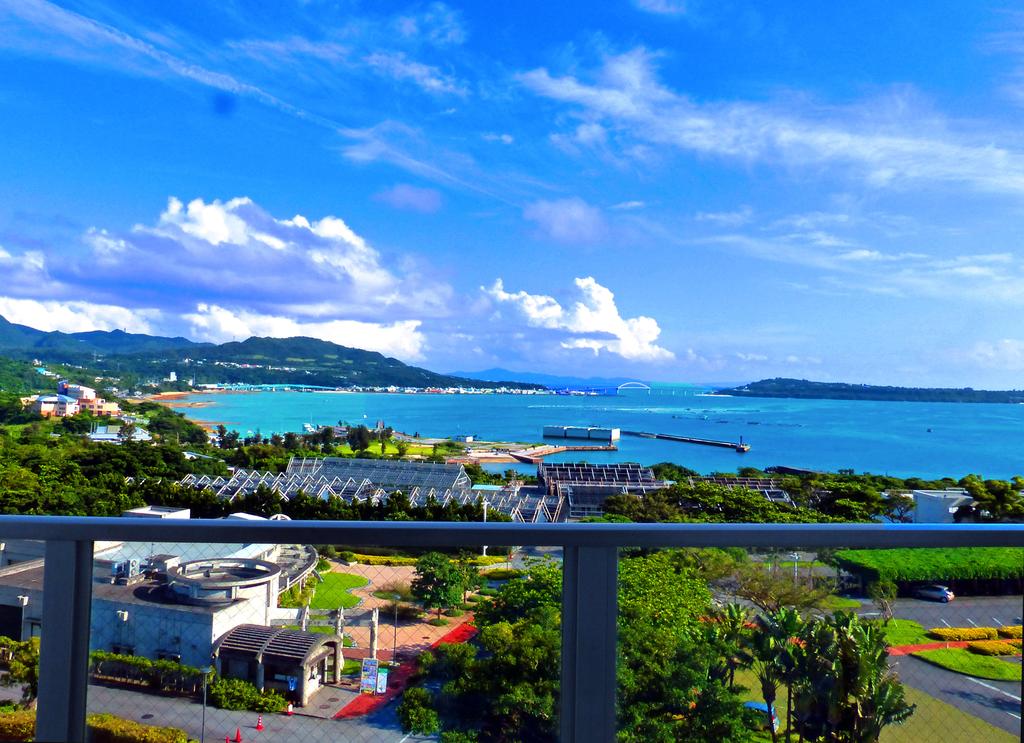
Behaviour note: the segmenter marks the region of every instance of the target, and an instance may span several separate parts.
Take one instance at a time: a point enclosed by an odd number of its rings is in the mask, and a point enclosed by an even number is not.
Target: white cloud
[[[194,199],[186,205],[172,197],[154,227],[136,226],[131,235],[121,237],[127,246],[113,257],[106,251],[107,261],[90,277],[94,281],[122,282],[117,291],[131,293],[140,280],[174,287],[184,308],[200,301],[236,306],[240,303],[263,312],[286,304],[298,311],[303,305],[316,306],[318,315],[378,314],[382,308],[399,315],[444,313],[451,290],[445,283],[428,284],[418,270],[404,276],[385,266],[381,255],[338,216],[326,216],[316,221],[299,214],[290,219],[276,219],[246,197],[226,201]],[[139,265],[147,268],[139,275]]]
[[[554,76],[544,67],[520,74],[517,79],[536,94],[573,106],[588,123],[612,125],[621,136],[629,135],[633,142],[741,160],[779,162],[787,166],[814,169],[826,165],[842,166],[874,187],[897,186],[913,183],[965,185],[980,191],[1024,193],[1024,152],[995,145],[989,136],[975,140],[971,135],[953,133],[949,122],[936,121],[930,116],[907,117],[911,102],[897,94],[889,100],[844,108],[813,107],[806,103],[789,101],[784,105],[738,102],[698,102],[665,86],[658,77],[653,54],[642,47],[624,54],[606,56],[590,83],[574,76]]]
[[[599,240],[605,235],[607,227],[600,210],[577,197],[551,201],[541,200],[529,204],[523,211],[524,218],[537,224],[544,235],[558,241],[568,243],[576,243],[593,242]]]
[[[426,9],[420,13],[400,16],[395,23],[397,30],[404,38],[423,39],[438,46],[461,44],[465,41],[467,34],[459,12],[440,2],[435,2],[428,5]]]
[[[323,322],[300,322],[288,317],[257,313],[244,310],[232,310],[219,306],[200,303],[194,313],[188,313],[182,317],[190,325],[190,335],[196,339],[219,343],[232,340],[241,340],[253,336],[265,336],[282,338],[300,336],[313,337],[351,347],[374,351],[406,360],[418,360],[422,358],[425,345],[425,337],[419,329],[422,323],[417,320],[399,321],[391,323],[379,323],[348,320],[331,320]]]
[[[713,212],[698,212],[694,217],[698,221],[710,222],[723,225],[736,226],[748,223],[753,218],[753,210],[749,205],[745,205],[735,211]]]
[[[500,278],[488,289],[481,289],[499,304],[509,304],[515,307],[531,327],[565,331],[569,336],[560,341],[560,347],[568,349],[588,349],[597,354],[601,351],[607,351],[628,360],[652,362],[667,361],[676,358],[672,352],[656,344],[661,331],[656,319],[648,317],[623,318],[618,310],[613,293],[591,277],[575,279],[575,286],[583,298],[565,309],[554,297],[530,294],[525,291],[507,292]]]
[[[514,143],[515,139],[511,134],[505,133],[497,133],[489,132],[483,134],[482,137],[485,141],[499,142],[506,145],[510,145]]]
[[[435,213],[441,208],[442,202],[441,194],[436,189],[421,188],[406,184],[398,184],[394,186],[377,193],[374,198],[397,209],[414,211],[424,213]]]
[[[756,353],[751,353],[737,352],[733,355],[740,361],[749,363],[754,362],[756,363],[761,362],[767,362],[770,358],[764,354]]]
[[[628,211],[646,208],[646,202],[639,200],[630,200],[615,204],[611,208],[614,210],[619,210]]]
[[[1002,339],[994,342],[978,342],[967,354],[968,359],[983,367],[1006,371],[1024,371],[1024,340],[1014,339]]]
[[[434,94],[444,94],[465,95],[467,91],[464,84],[455,78],[444,73],[436,67],[412,60],[401,52],[375,52],[363,58],[365,63],[380,73],[396,80],[413,82],[424,91]]]
[[[633,0],[635,5],[640,9],[649,12],[662,15],[681,15],[686,13],[687,9],[687,3],[683,0]]]
[[[109,330],[120,329],[136,333],[153,333],[153,321],[158,321],[161,313],[154,309],[130,309],[120,306],[77,301],[64,302],[53,300],[42,300],[0,297],[0,315],[9,321],[46,331],[79,332],[95,330]]]

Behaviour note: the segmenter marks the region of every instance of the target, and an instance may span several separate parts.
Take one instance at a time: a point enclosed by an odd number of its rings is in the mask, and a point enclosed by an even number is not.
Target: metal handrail
[[[441,546],[481,546],[488,544],[594,547],[728,547],[777,548],[892,547],[1024,546],[1024,524],[741,524],[719,523],[656,524],[520,524],[493,522],[270,521],[260,522],[224,519],[141,519],[47,516],[0,516],[0,537],[68,541],[172,541],[188,543],[219,542],[298,543],[343,544],[355,546],[388,545],[418,547]]]

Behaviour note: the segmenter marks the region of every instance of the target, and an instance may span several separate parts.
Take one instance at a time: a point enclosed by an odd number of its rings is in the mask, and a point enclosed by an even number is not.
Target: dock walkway
[[[622,430],[620,435],[674,441],[684,443],[688,443],[734,449],[737,453],[744,453],[750,451],[750,445],[742,442],[732,442],[681,436],[672,434],[630,431]]]

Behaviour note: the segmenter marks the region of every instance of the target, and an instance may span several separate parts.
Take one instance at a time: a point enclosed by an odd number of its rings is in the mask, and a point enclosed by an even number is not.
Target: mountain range
[[[542,385],[509,380],[478,380],[436,373],[377,353],[307,337],[277,338],[254,337],[222,344],[198,343],[182,337],[173,338],[129,333],[120,330],[71,333],[45,331],[9,322],[0,315],[0,355],[20,360],[39,359],[49,362],[81,365],[132,384],[150,379],[163,379],[173,371],[181,381],[195,379],[196,383],[231,383],[254,384],[282,383],[315,385],[328,387],[367,386],[454,387],[458,386],[532,388]]]

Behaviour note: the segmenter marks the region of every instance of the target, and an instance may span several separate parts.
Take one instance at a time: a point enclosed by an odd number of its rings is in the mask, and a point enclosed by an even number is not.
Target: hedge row
[[[982,641],[970,642],[967,647],[969,651],[980,655],[999,656],[1011,655],[1016,653],[1020,648],[1020,641],[996,641],[988,640]]]
[[[1005,626],[998,628],[998,633],[1000,637],[1012,639],[1022,639],[1022,625],[1011,625],[1009,626]]]
[[[943,627],[929,629],[928,634],[934,638],[943,641],[955,642],[962,641],[991,640],[996,640],[998,636],[997,628],[991,627]]]
[[[124,655],[101,651],[92,651],[90,655],[90,672],[95,675],[143,684],[152,688],[172,690],[193,693],[202,682],[202,671],[197,668],[185,665],[169,660],[153,660],[140,656]]]
[[[176,728],[151,726],[120,718],[107,714],[88,715],[87,722],[92,743],[188,743],[189,739],[185,731]],[[35,732],[35,710],[18,710],[18,711],[0,714],[0,740],[9,741],[33,741]]]
[[[922,548],[879,550],[842,550],[836,553],[836,560],[841,567],[851,572],[860,574],[871,582],[886,580],[895,582],[965,580],[1018,579],[1024,578],[1024,548],[956,548],[944,549]]]

